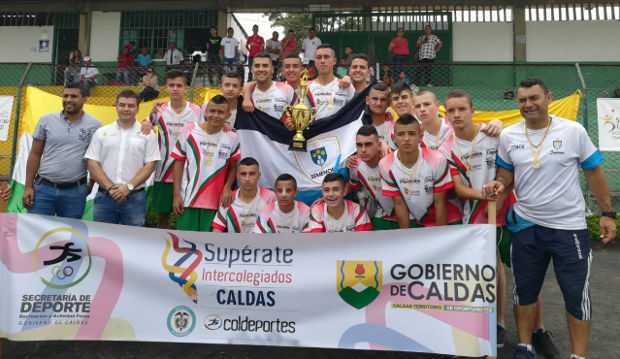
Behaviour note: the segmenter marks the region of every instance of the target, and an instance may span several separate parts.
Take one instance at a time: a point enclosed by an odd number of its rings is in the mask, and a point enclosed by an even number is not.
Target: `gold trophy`
[[[289,107],[288,109],[294,128],[296,132],[292,139],[292,142],[288,150],[299,151],[306,151],[306,140],[302,133],[308,126],[312,120],[315,110],[316,109],[310,107],[305,104],[305,100],[308,92],[308,70],[306,69],[302,74],[300,82],[297,103]]]

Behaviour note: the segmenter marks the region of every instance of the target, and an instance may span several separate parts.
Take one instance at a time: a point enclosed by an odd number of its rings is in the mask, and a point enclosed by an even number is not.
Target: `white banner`
[[[0,142],[7,141],[8,137],[9,130],[14,98],[13,96],[0,96]]]
[[[0,219],[0,336],[15,340],[104,340],[221,343],[409,351],[468,356],[496,355],[495,230],[492,225],[469,225],[391,231],[389,238],[376,232],[281,235],[228,235],[139,228],[32,215],[1,214]]]
[[[597,98],[597,105],[598,126],[599,142],[599,147],[601,151],[620,151],[620,98]]]

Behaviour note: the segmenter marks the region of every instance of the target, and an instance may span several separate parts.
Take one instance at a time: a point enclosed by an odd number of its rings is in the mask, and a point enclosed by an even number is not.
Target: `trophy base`
[[[294,141],[290,144],[289,149],[289,150],[294,151],[306,152],[307,148],[306,147],[306,142],[304,141]]]

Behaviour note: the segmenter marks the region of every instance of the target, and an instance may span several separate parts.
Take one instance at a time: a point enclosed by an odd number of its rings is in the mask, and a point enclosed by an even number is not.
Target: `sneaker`
[[[547,359],[560,359],[560,353],[558,349],[553,342],[553,337],[551,332],[542,329],[538,329],[532,336],[532,343],[535,351],[543,357]]]
[[[506,331],[504,327],[500,325],[497,325],[497,348],[500,349],[504,347],[505,341]]]
[[[515,350],[514,354],[513,355],[513,359],[535,359],[536,357],[535,353],[531,351],[526,347],[521,345],[518,345]]]

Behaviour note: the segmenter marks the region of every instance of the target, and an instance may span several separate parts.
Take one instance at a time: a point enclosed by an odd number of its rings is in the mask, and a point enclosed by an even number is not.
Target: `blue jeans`
[[[50,185],[45,184],[35,181],[34,188],[34,200],[33,207],[28,212],[33,214],[37,214],[70,218],[82,219],[87,195],[87,185],[85,184],[64,189],[60,189]]]
[[[129,193],[125,201],[119,203],[114,200],[107,194],[103,192],[98,192],[94,201],[94,220],[100,222],[115,224],[119,224],[135,226],[144,226],[145,222],[146,208],[146,194],[144,190]]]

